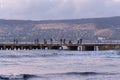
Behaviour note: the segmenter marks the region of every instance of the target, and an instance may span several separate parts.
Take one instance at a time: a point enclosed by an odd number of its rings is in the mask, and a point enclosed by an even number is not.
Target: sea
[[[0,80],[120,80],[120,50],[116,50],[100,51],[78,51],[60,50],[1,50],[0,53]]]

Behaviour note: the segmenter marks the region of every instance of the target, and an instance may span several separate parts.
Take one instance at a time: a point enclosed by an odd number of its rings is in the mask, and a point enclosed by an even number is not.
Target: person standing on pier
[[[70,39],[68,43],[71,44],[72,44],[72,41]]]
[[[39,44],[39,39],[37,38],[34,40],[35,44]]]
[[[44,40],[44,44],[47,44],[47,42],[45,38]]]
[[[82,39],[80,39],[80,44],[82,44]]]
[[[36,42],[38,45],[39,43],[39,39],[37,37]]]
[[[13,42],[14,40],[14,44],[16,44],[16,39],[14,38]]]
[[[16,39],[16,44],[18,44],[18,39]]]
[[[63,39],[63,44],[66,44],[66,39]]]
[[[77,44],[80,44],[80,40],[77,40]]]
[[[34,41],[35,45],[36,43],[36,38]]]
[[[60,44],[62,44],[62,39],[60,39]]]
[[[53,43],[53,39],[51,37],[50,41],[51,45]]]

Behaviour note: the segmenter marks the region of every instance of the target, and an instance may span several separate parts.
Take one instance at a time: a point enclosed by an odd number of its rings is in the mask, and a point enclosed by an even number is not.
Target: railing
[[[92,41],[93,40],[84,40],[83,39],[82,44],[120,44],[120,40],[104,40],[100,41],[96,40]],[[35,44],[35,42],[33,41],[23,41],[25,42],[21,41],[18,41],[17,45],[18,44]],[[12,41],[0,41],[0,44],[14,44],[14,42]],[[58,40],[50,42],[50,39],[49,41],[48,39],[47,44],[52,44],[50,43],[55,44],[60,44],[60,41]],[[72,44],[77,44],[77,41],[72,41]],[[44,44],[44,42],[42,41],[40,42],[37,43],[39,44]],[[69,44],[68,42],[70,41],[66,40],[66,42],[64,43]],[[63,43],[62,42],[62,44],[63,44]]]

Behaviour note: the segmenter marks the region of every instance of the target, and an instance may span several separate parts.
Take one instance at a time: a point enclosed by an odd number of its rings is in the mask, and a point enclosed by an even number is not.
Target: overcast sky
[[[42,20],[65,19],[77,19],[84,18],[101,17],[118,16],[120,16],[120,0],[0,0],[0,19],[18,19],[29,20],[27,19],[34,20]]]

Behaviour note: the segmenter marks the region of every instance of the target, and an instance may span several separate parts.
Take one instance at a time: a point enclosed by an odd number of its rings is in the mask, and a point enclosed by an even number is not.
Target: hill
[[[118,16],[119,17],[114,17],[100,18],[96,18],[80,19],[62,20],[44,20],[40,21],[24,20],[8,20],[0,19],[0,39],[1,41],[7,38],[7,40],[11,40],[16,37],[17,38],[19,38],[21,40],[32,40],[33,38],[37,38],[41,39],[46,38],[48,39],[53,38],[57,39],[64,38],[75,40],[79,38],[82,38],[88,40],[94,40],[98,38],[98,37],[102,37],[106,39],[109,39],[120,40],[120,35],[117,34],[120,34],[120,17]]]

